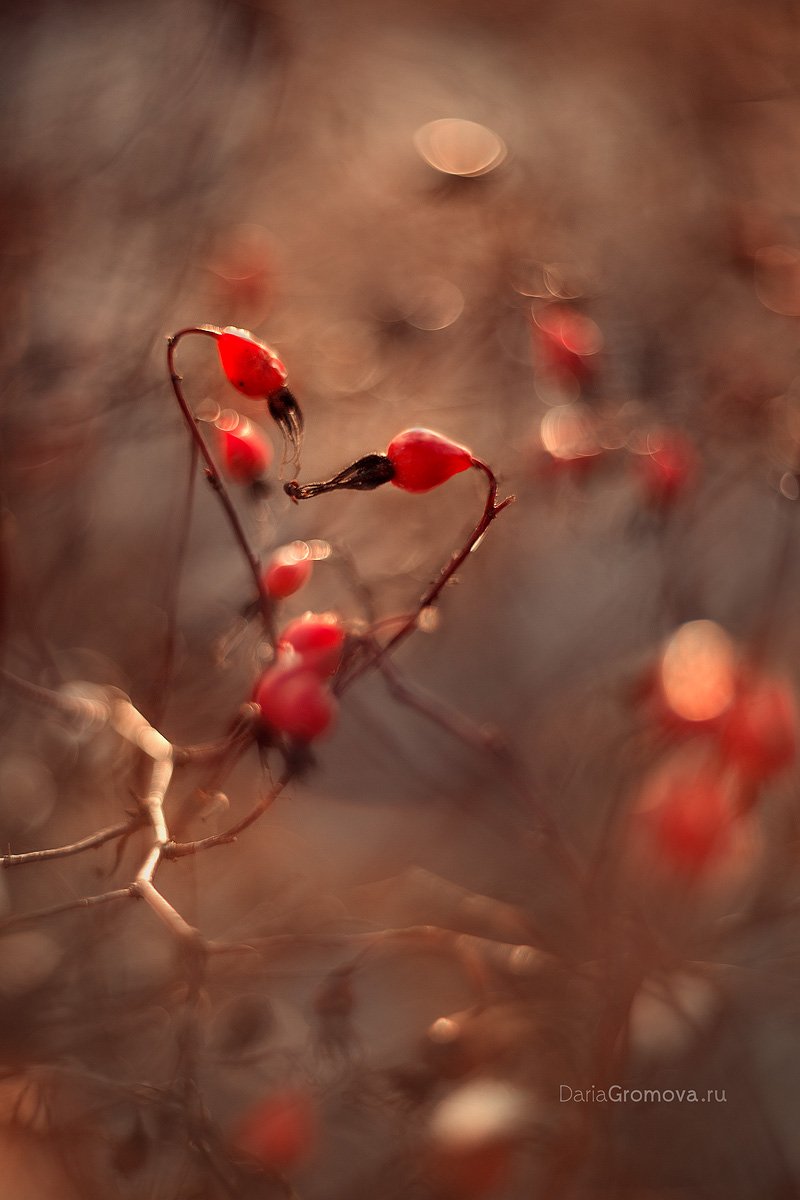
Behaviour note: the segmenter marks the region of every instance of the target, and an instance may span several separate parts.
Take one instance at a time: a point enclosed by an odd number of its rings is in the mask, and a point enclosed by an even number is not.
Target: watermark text
[[[646,1103],[663,1104],[686,1103],[727,1103],[726,1089],[716,1089],[698,1090],[691,1088],[630,1088],[617,1084],[612,1084],[605,1088],[591,1087],[580,1089],[562,1083],[559,1087],[559,1099],[561,1103],[628,1103],[637,1104]]]

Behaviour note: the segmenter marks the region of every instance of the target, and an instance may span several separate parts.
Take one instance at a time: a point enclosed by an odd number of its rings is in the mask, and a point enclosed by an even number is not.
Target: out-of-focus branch
[[[424,611],[434,605],[444,589],[468,557],[477,547],[491,525],[504,509],[515,501],[514,495],[497,502],[498,482],[491,468],[480,460],[474,459],[471,465],[486,476],[488,483],[486,500],[483,511],[477,523],[459,549],[455,551],[417,603],[416,608],[394,633],[366,659],[354,667],[338,684],[335,690],[341,694],[368,670],[391,653],[414,632]]]
[[[123,899],[130,899],[133,895],[132,884],[126,887],[91,896],[79,898],[12,916],[0,921],[0,932],[18,925],[76,910],[90,908]]]
[[[243,818],[227,829],[217,834],[193,841],[170,843],[165,848],[164,856],[169,859],[175,859],[195,854],[203,851],[234,842],[240,834],[254,823],[263,815],[294,777],[293,770],[288,770],[281,779],[266,792],[262,798]]]
[[[67,857],[82,853],[83,851],[104,845],[111,841],[124,837],[134,832],[142,826],[142,818],[137,816],[136,818],[107,827],[93,834],[69,844],[58,847],[0,856],[0,866],[9,867],[32,862],[38,862]]]
[[[490,755],[526,810],[533,813],[548,844],[572,879],[582,885],[585,877],[585,871],[575,853],[566,842],[553,817],[528,785],[523,767],[517,762],[512,750],[497,731],[473,721],[458,710],[406,679],[389,658],[381,657],[374,660],[390,693],[398,700],[427,718],[458,740],[478,752]]]

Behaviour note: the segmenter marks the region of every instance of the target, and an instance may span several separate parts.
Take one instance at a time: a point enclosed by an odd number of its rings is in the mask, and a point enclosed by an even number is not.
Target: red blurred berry
[[[273,351],[247,331],[228,327],[223,330],[216,342],[223,370],[230,383],[242,393],[251,397],[268,398],[282,388],[287,378],[286,368]]]
[[[242,1119],[233,1139],[236,1148],[266,1168],[283,1173],[307,1158],[313,1148],[317,1135],[315,1111],[311,1098],[304,1090],[286,1088],[257,1103]]]
[[[663,865],[688,876],[697,876],[729,848],[734,817],[730,794],[717,774],[707,767],[683,766],[658,777],[645,791],[644,803],[641,809],[652,850]]]
[[[499,1080],[477,1077],[465,1083],[444,1097],[434,1109],[429,1122],[428,1162],[432,1179],[440,1193],[455,1200],[477,1200],[503,1185],[511,1165],[513,1152],[528,1128],[533,1111],[530,1096],[514,1085]]]
[[[262,719],[268,730],[279,732],[299,741],[310,742],[324,735],[331,727],[335,719],[337,706],[333,697],[318,673],[301,660],[301,662],[279,663],[269,668],[262,676],[255,688],[253,699],[260,707]]]
[[[655,508],[666,508],[677,502],[695,480],[698,466],[697,454],[692,443],[685,435],[677,431],[664,434],[650,451],[636,459],[646,502]]]
[[[554,305],[537,314],[534,329],[536,346],[542,365],[555,374],[570,375],[581,384],[589,383],[596,373],[593,359],[602,345],[602,336],[598,327],[591,319],[567,307]]]
[[[394,470],[391,482],[397,487],[413,493],[420,493],[432,489],[473,465],[473,455],[467,448],[431,430],[414,428],[395,436],[388,448],[387,456]]]
[[[785,681],[770,679],[761,679],[744,685],[727,714],[721,732],[721,745],[726,758],[735,765],[751,780],[764,780],[789,766],[795,759],[797,752],[797,709],[793,691]]]
[[[289,649],[300,657],[305,668],[312,670],[322,677],[334,674],[340,665],[345,637],[345,631],[338,616],[331,612],[319,614],[308,612],[289,623],[279,635],[279,650]]]
[[[283,599],[297,592],[308,582],[313,570],[313,562],[307,546],[301,542],[282,547],[274,552],[269,561],[263,575],[264,586],[268,594],[276,599]]]
[[[429,1172],[440,1194],[450,1200],[479,1200],[502,1187],[509,1175],[512,1158],[512,1148],[507,1142],[499,1142],[482,1145],[452,1148],[448,1147],[438,1147],[429,1154]]]
[[[227,475],[237,483],[250,484],[262,478],[272,461],[273,455],[272,446],[258,427],[248,420],[243,418],[233,430],[218,430],[219,444],[223,467]]]

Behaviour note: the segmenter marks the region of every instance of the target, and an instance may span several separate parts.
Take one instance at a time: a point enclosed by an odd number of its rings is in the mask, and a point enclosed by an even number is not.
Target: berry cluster
[[[345,639],[345,630],[338,616],[333,612],[319,614],[308,612],[287,624],[279,636],[276,660],[259,679],[253,694],[253,700],[259,707],[261,723],[267,736],[278,734],[302,743],[309,743],[330,731],[336,715],[336,702],[331,692],[330,682],[341,664]]]
[[[174,348],[181,337],[194,333],[214,338],[226,379],[245,396],[264,399],[297,457],[303,425],[300,408],[285,386],[288,371],[273,350],[245,330],[205,325],[184,329],[168,340],[171,379],[180,406],[253,573],[262,615],[273,643],[274,659],[254,687],[253,698],[259,714],[262,741],[272,744],[287,738],[293,763],[300,763],[296,752],[327,733],[334,723],[337,708],[330,682],[341,666],[345,642],[345,629],[337,613],[307,613],[275,635],[273,621],[275,607],[309,582],[314,560],[307,544],[299,541],[275,550],[263,568],[248,542],[220,476],[182,392],[181,381],[174,368]],[[341,489],[370,490],[387,483],[410,493],[426,493],[472,467],[489,481],[486,505],[477,527],[421,599],[418,612],[431,607],[446,583],[510,499],[496,503],[497,484],[491,469],[466,447],[434,431],[413,427],[392,438],[385,453],[370,453],[354,461],[329,480],[312,484],[287,483],[284,490],[294,502]],[[248,418],[228,409],[215,419],[222,473],[235,483],[259,486],[272,461],[272,450],[260,428]],[[360,644],[372,644],[373,661],[379,660],[415,628],[416,613],[383,646],[367,637]],[[371,664],[368,656],[356,671],[356,675]]]
[[[674,744],[664,764],[657,767],[643,785],[635,809],[635,819],[647,832],[651,850],[666,868],[698,877],[723,864],[741,842],[753,810],[766,785],[796,760],[799,730],[797,704],[791,684],[742,659],[730,638],[710,621],[695,621],[681,627],[669,639],[655,668],[649,670],[639,689],[639,702],[648,727]]]
[[[534,313],[531,324],[534,355],[550,408],[542,419],[540,437],[543,454],[538,461],[544,477],[563,476],[580,482],[601,466],[622,460],[630,469],[642,504],[653,511],[667,513],[689,492],[698,475],[699,461],[693,442],[681,431],[669,428],[653,428],[644,438],[639,431],[627,431],[620,419],[601,416],[596,402],[604,337],[595,322],[572,306],[556,302]]]

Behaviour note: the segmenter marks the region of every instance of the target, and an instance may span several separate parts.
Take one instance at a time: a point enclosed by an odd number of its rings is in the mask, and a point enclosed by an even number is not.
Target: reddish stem
[[[215,326],[206,325],[186,327],[167,338],[167,361],[173,390],[186,425],[200,453],[211,485],[219,499],[235,538],[247,562],[258,593],[260,610],[269,637],[274,647],[276,641],[273,613],[273,605],[264,585],[259,562],[247,538],[227,489],[204,439],[198,423],[185,398],[182,388],[182,378],[175,368],[175,352],[179,341],[185,336],[196,334],[218,339],[222,330]]]
[[[484,473],[489,484],[484,508],[479,520],[462,545],[450,558],[420,599],[414,612],[403,622],[398,630],[383,645],[376,648],[372,655],[354,668],[335,690],[340,693],[388,655],[416,630],[421,613],[435,604],[443,590],[478,544],[496,517],[516,499],[513,495],[497,503],[498,482],[491,468],[480,459],[473,458],[470,466]]]

